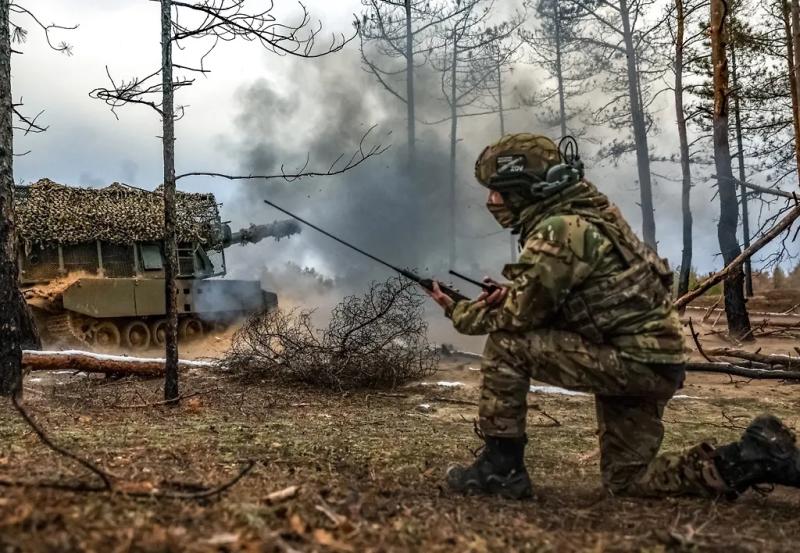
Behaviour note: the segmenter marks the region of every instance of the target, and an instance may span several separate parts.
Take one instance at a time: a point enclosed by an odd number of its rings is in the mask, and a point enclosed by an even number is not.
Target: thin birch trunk
[[[684,0],[675,0],[677,18],[676,23],[677,27],[675,65],[675,106],[680,148],[680,157],[682,176],[682,219],[683,247],[681,265],[678,284],[678,297],[688,293],[693,251],[693,221],[691,209],[691,171],[686,119],[683,102],[683,82],[685,23]]]
[[[738,170],[740,187],[743,244],[745,248],[749,248],[750,242],[749,209],[747,197],[747,190],[745,185],[746,179],[744,161],[743,141],[741,119],[740,102],[736,56],[736,48],[732,45],[730,49],[731,55],[731,71],[734,93],[733,97],[734,101],[734,110],[736,133]],[[745,293],[747,297],[753,297],[752,268],[750,258],[743,264]]]
[[[559,107],[559,118],[560,122],[561,138],[567,135],[565,105],[565,98],[564,83],[562,71],[562,54],[560,14],[559,0],[555,0],[554,5],[555,44],[556,52],[555,65],[558,89]]]
[[[413,41],[412,26],[411,0],[405,0],[406,30],[406,64],[407,132],[408,158],[408,167],[413,170],[416,160],[415,116],[414,75]]]
[[[455,266],[456,248],[455,225],[456,195],[456,156],[458,119],[457,106],[457,89],[456,84],[457,74],[458,52],[457,30],[454,25],[453,34],[453,49],[451,73],[451,85],[450,102],[451,114],[450,147],[449,188],[450,197],[449,230],[449,266],[452,270]]]
[[[619,9],[623,26],[623,36],[627,57],[627,68],[629,99],[635,146],[636,150],[640,192],[640,205],[642,212],[643,238],[645,242],[654,249],[657,249],[656,230],[652,192],[649,153],[645,119],[641,109],[642,105],[639,92],[639,78],[636,66],[636,52],[633,41],[628,4],[628,0],[619,0]]]

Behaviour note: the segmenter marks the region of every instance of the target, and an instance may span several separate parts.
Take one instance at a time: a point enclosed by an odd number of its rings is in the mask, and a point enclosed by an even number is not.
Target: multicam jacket
[[[683,335],[677,313],[672,304],[670,289],[672,274],[667,264],[637,238],[614,205],[590,183],[582,181],[556,196],[526,207],[521,213],[519,226],[521,253],[517,262],[505,266],[503,274],[510,282],[509,293],[502,305],[490,308],[483,301],[459,301],[446,311],[458,332],[477,336],[499,330],[522,332],[548,327],[577,332],[592,342],[618,346],[621,356],[643,363],[682,363],[684,359]]]

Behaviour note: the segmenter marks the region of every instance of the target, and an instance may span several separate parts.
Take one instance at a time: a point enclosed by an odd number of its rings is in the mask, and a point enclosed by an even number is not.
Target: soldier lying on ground
[[[735,496],[756,484],[778,484],[800,487],[800,457],[793,433],[771,414],[754,419],[739,441],[715,448],[704,442],[680,454],[657,454],[663,437],[662,415],[666,404],[684,380],[685,348],[679,318],[671,302],[671,272],[667,264],[637,238],[614,205],[584,178],[580,160],[569,160],[549,138],[528,134],[513,134],[486,148],[476,162],[476,178],[490,190],[487,207],[500,225],[519,232],[521,253],[517,262],[505,266],[503,273],[510,283],[473,301],[454,301],[435,286],[431,296],[442,306],[458,332],[470,335],[488,334],[484,355],[478,423],[486,445],[471,467],[452,466],[447,475],[448,485],[457,492],[498,494],[510,498],[531,497],[532,487],[524,462],[527,397],[530,379],[596,395],[603,486],[612,493],[645,496],[684,495]]]

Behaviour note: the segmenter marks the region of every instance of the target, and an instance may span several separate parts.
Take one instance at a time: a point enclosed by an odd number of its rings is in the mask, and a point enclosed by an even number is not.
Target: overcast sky
[[[118,109],[118,120],[102,102],[89,98],[89,90],[107,84],[106,67],[117,80],[154,71],[160,60],[158,4],[147,0],[35,0],[27,3],[43,21],[80,25],[78,30],[54,34],[55,41],[65,40],[75,47],[70,58],[47,49],[41,33],[24,20],[30,31],[28,41],[13,61],[14,99],[23,98],[27,114],[45,110],[41,121],[50,127],[44,135],[16,136],[15,151],[30,153],[15,160],[16,180],[30,182],[45,177],[70,185],[102,186],[117,180],[149,189],[161,183],[160,122],[156,113],[142,105]],[[338,136],[328,128],[327,146],[321,149],[315,141],[316,127],[339,116],[344,102],[362,104],[349,109],[365,120],[346,122],[354,128],[380,124],[376,132],[383,142],[402,145],[405,134],[401,121],[387,112],[398,107],[361,69],[356,42],[343,52],[316,62],[276,56],[247,41],[221,45],[205,63],[212,72],[178,94],[177,102],[187,106],[185,117],[177,123],[177,172],[203,170],[240,173],[254,170],[244,153],[250,143],[283,144],[279,151],[297,154],[289,163],[311,154],[312,165],[325,166],[334,151],[347,152],[355,146],[352,131]],[[482,193],[470,176],[475,156],[500,132],[495,118],[474,118],[464,123],[459,146],[459,216],[479,221],[468,230],[460,230],[460,250],[480,250],[471,259],[487,272],[499,273],[499,261],[508,257],[508,241],[481,208]],[[222,215],[238,225],[278,216],[257,201],[260,185],[201,179],[181,181],[182,190],[214,192],[225,205]],[[331,273],[338,269],[304,238],[261,245],[247,252],[230,252],[231,267],[248,266],[255,257],[272,266],[290,260]],[[637,232],[641,226],[633,155],[618,166],[589,165],[587,176],[618,203]],[[655,187],[660,252],[676,264],[681,257],[680,184],[663,181]],[[716,243],[716,207],[710,187],[702,184],[694,189],[696,235],[695,260],[702,272],[721,266]],[[351,33],[353,14],[361,12],[360,0],[306,0],[312,15],[324,23],[326,31]],[[658,155],[669,155],[678,149],[669,97],[663,94],[658,105],[661,134],[650,139]],[[506,115],[508,131],[534,131],[531,112],[522,109]],[[446,135],[446,129],[420,128],[422,147],[432,150]],[[279,99],[281,106],[294,108],[281,119],[260,112],[276,109],[272,103],[265,105],[259,90]],[[520,64],[511,79],[536,83],[537,68]],[[392,156],[371,165],[371,178],[380,183],[382,171],[391,171]],[[333,195],[358,194],[341,179],[330,184]],[[194,63],[196,51],[176,53],[176,62]],[[655,166],[654,171],[678,177],[679,168]],[[281,12],[296,13],[294,2],[278,2]],[[327,182],[317,181],[308,189],[321,190]],[[311,202],[324,199],[307,193]]]

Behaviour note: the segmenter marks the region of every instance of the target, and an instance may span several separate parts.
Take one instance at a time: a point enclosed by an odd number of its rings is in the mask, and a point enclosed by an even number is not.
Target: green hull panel
[[[63,293],[64,309],[96,318],[157,316],[165,314],[164,281],[159,279],[113,278],[86,278],[78,280]],[[176,280],[178,313],[212,314],[217,313],[248,313],[277,305],[277,297],[273,294],[262,291],[257,281],[224,280]]]

